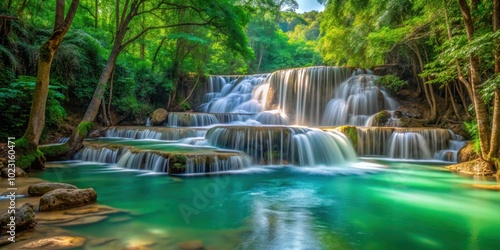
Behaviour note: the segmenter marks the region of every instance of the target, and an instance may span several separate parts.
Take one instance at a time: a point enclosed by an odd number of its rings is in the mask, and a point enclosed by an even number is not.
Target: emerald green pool
[[[443,166],[408,163],[382,163],[388,167],[379,169],[279,167],[254,168],[248,171],[225,175],[178,177],[135,171],[125,171],[109,165],[98,165],[94,163],[68,163],[56,164],[35,176],[48,180],[70,183],[82,188],[93,187],[98,194],[98,203],[130,211],[130,215],[114,215],[101,222],[89,225],[65,227],[76,234],[91,238],[100,237],[118,238],[125,245],[129,242],[139,241],[153,243],[151,249],[176,249],[179,242],[200,240],[206,248],[217,249],[499,249],[500,215],[500,196],[498,192],[474,189],[468,185],[489,182],[455,175],[445,170]]]

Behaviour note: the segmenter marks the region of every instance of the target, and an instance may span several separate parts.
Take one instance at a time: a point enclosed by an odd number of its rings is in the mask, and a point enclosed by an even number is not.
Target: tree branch
[[[4,15],[0,14],[0,18],[9,19],[11,19],[18,20],[19,18],[15,16]]]
[[[149,27],[143,30],[133,37],[122,44],[121,49],[123,49],[133,42],[146,33],[151,30],[162,29],[175,27],[184,26],[204,26],[208,24],[210,22],[205,22],[201,23],[183,23],[168,25],[159,26],[155,26]]]

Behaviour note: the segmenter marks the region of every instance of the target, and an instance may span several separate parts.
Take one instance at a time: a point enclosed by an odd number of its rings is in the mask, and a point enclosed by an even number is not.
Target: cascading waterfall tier
[[[242,151],[252,157],[254,164],[273,165],[294,165],[305,166],[328,165],[328,166],[339,165],[348,161],[356,161],[356,156],[355,151],[344,135],[335,131],[325,132],[319,129],[300,127],[268,126],[218,126],[208,130],[206,137],[208,144],[220,148]]]
[[[200,128],[178,128],[156,127],[109,127],[105,133],[105,137],[117,137],[135,139],[146,139],[169,140],[178,140],[188,138],[202,137],[206,134],[206,129]]]
[[[252,92],[256,86],[259,86],[268,78],[269,74],[259,74],[261,75],[239,76],[211,76],[209,79],[207,92],[205,95],[205,103],[200,106],[200,111],[210,113],[257,113],[263,111],[263,108],[258,100],[253,98]]]
[[[98,140],[88,140],[84,142],[85,147],[74,157],[79,160],[106,163],[113,163],[120,167],[131,169],[146,170],[171,174],[191,174],[208,173],[235,170],[240,170],[246,168],[250,165],[250,160],[248,156],[241,152],[216,149],[216,148],[174,144],[166,142],[158,142],[130,140],[109,140],[102,139]]]
[[[335,97],[327,104],[322,121],[322,125],[326,126],[333,125],[347,125],[364,126],[370,118],[377,113],[384,110],[394,110],[398,108],[398,104],[394,99],[390,97],[388,93],[374,84],[374,83],[378,76],[364,74],[360,75],[356,75],[341,84],[335,92]]]
[[[371,156],[386,157],[400,159],[433,159],[456,162],[456,153],[465,143],[460,136],[455,134],[451,130],[436,128],[402,128],[380,127],[357,127],[358,139],[357,152],[359,156]]]
[[[209,113],[187,112],[172,112],[168,114],[166,126],[171,127],[198,127],[209,126],[217,124],[225,124],[237,122],[243,122],[253,117],[253,114],[224,113]]]
[[[295,69],[283,70],[275,72],[271,75],[268,81],[269,86],[265,110],[278,110],[290,117],[291,123],[299,125],[320,125],[322,114],[329,100],[334,97],[335,90],[340,84],[351,76],[353,72],[351,68],[335,67],[309,67]]]

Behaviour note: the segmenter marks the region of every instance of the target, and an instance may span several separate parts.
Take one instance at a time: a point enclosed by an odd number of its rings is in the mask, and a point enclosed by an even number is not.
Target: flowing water
[[[56,163],[38,176],[53,181],[60,181],[97,189],[99,203],[126,210],[131,214],[112,215],[100,223],[67,227],[76,234],[92,238],[117,238],[112,244],[102,245],[104,249],[123,249],[139,242],[147,243],[152,249],[175,249],[180,242],[198,240],[210,249],[491,249],[498,243],[496,230],[500,227],[500,197],[494,192],[472,189],[471,184],[487,184],[491,182],[458,176],[444,170],[444,165],[456,162],[457,152],[464,144],[463,138],[446,129],[401,127],[399,106],[386,90],[376,85],[377,76],[362,71],[335,67],[313,67],[278,71],[271,74],[248,76],[211,76],[205,88],[205,103],[199,107],[199,112],[170,112],[164,126],[109,127],[104,138],[88,139],[76,158],[80,161]]]

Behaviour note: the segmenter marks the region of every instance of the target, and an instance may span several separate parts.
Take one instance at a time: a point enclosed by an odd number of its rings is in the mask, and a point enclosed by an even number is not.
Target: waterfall
[[[433,159],[456,162],[456,154],[459,149],[464,146],[464,142],[461,137],[446,129],[432,128],[400,128],[378,127],[357,127],[358,139],[357,151],[359,156],[375,156],[402,159]]]
[[[335,97],[331,100],[330,100],[325,109],[322,122],[322,125],[347,125],[364,126],[369,118],[378,112],[384,110],[394,110],[398,108],[397,102],[388,95],[385,91],[374,84],[374,82],[377,78],[377,76],[371,75],[355,75],[348,80],[342,83],[335,92]]]
[[[210,145],[222,148],[242,151],[249,155],[254,161],[254,164],[273,165],[284,165],[288,164],[301,166],[328,165],[338,165],[350,161],[356,161],[356,156],[354,150],[346,138],[342,135],[336,132],[325,132],[319,129],[296,127],[270,126],[219,126],[207,130],[206,139]]]
[[[169,140],[179,140],[184,138],[195,137],[203,137],[206,132],[206,129],[190,128],[175,128],[153,127],[110,127],[106,132],[105,137],[116,137],[136,139],[146,139]]]
[[[328,101],[333,98],[336,87],[346,80],[352,74],[352,70],[348,68],[334,67],[309,67],[304,68],[285,70],[274,72],[269,79],[268,102],[266,105],[266,110],[277,109],[289,116],[293,124],[304,125],[320,125],[321,117]]]
[[[135,145],[136,146],[127,145],[127,142],[113,142],[108,143],[104,142],[92,142],[92,144],[85,146],[82,150],[78,152],[75,158],[79,160],[85,161],[115,164],[122,168],[142,170],[172,174],[191,174],[216,172],[245,169],[249,166],[251,161],[249,157],[241,152],[212,149],[204,147],[188,146],[182,146],[178,144],[173,144],[169,147],[164,147],[165,144],[144,144],[147,146]]]
[[[253,114],[226,113],[209,113],[187,112],[170,112],[166,124],[167,127],[200,127],[209,126],[217,124],[225,124],[237,122],[243,122],[251,118],[252,118]]]
[[[254,113],[262,111],[262,107],[258,100],[252,98],[252,92],[256,86],[260,86],[267,78],[269,74],[259,74],[261,75],[241,76],[211,76],[209,79],[208,93],[205,94],[205,103],[201,105],[200,109],[202,112],[213,113]]]

